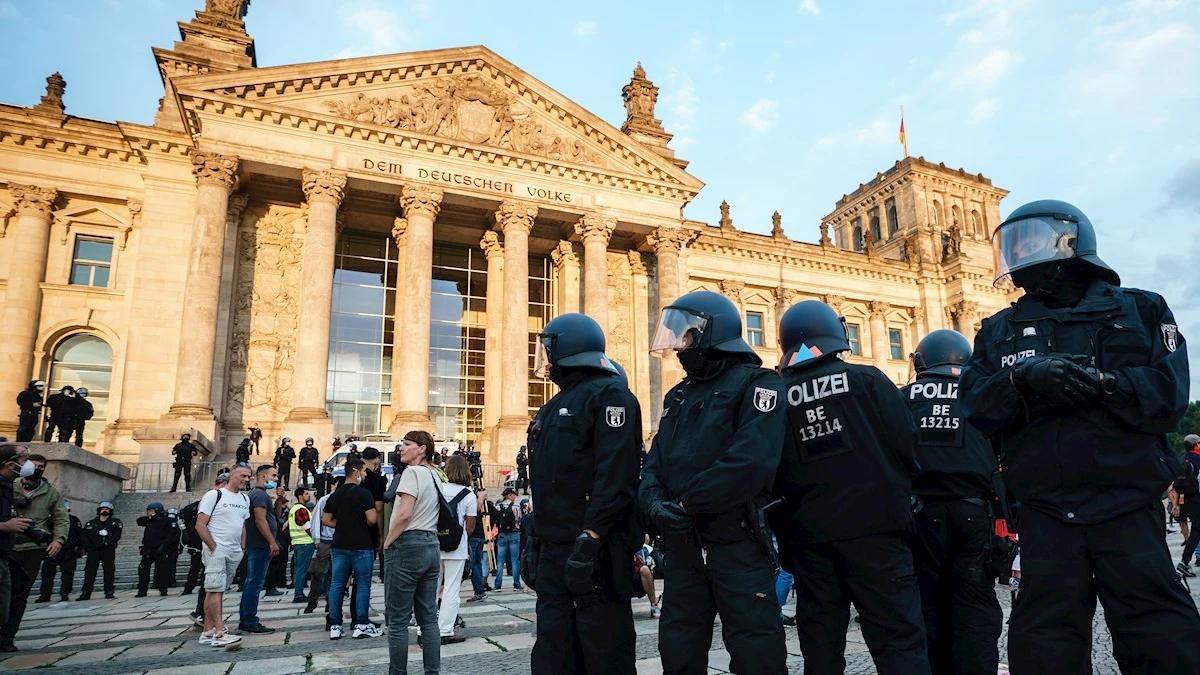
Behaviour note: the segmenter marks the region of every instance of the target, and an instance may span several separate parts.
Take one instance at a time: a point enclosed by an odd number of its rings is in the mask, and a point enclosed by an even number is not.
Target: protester
[[[69,520],[69,528],[67,538],[58,555],[48,557],[42,562],[41,589],[36,603],[48,603],[52,595],[56,575],[61,569],[60,600],[66,602],[73,590],[77,559],[83,555],[81,544],[82,525],[79,519],[71,513],[70,500],[66,500],[65,505]]]
[[[276,538],[278,531],[278,515],[273,505],[269,491],[276,490],[277,469],[271,465],[260,465],[255,472],[255,485],[248,494],[250,519],[246,522],[245,549],[246,570],[239,610],[238,633],[272,634],[275,630],[262,625],[257,615],[260,595],[264,586],[270,560],[282,553]]]
[[[222,648],[240,642],[241,638],[228,632],[224,623],[223,595],[243,555],[247,529],[245,525],[250,516],[250,501],[242,489],[251,480],[249,467],[237,466],[232,469],[227,485],[209,491],[200,502],[196,525],[197,533],[203,544],[202,552],[205,569],[204,586],[204,626],[198,643]]]
[[[512,575],[514,590],[523,591],[520,573],[520,533],[521,511],[516,504],[516,491],[511,488],[505,488],[502,493],[502,500],[496,505],[496,515],[494,521],[498,526],[497,545],[496,582],[495,591],[501,591],[506,565]]]
[[[311,510],[315,505],[311,488],[301,486],[295,490],[296,503],[288,510],[287,523],[294,554],[293,571],[293,583],[294,603],[309,602],[304,593],[304,584],[314,552],[314,540],[312,535]],[[314,586],[314,594],[318,587]]]
[[[460,591],[468,556],[467,534],[473,530],[477,514],[477,505],[470,487],[472,480],[468,461],[462,456],[455,455],[447,460],[446,471],[448,482],[442,486],[443,495],[464,530],[460,545],[453,551],[440,550],[440,570],[439,585],[442,589],[442,599],[438,614],[438,621],[441,644],[451,644],[461,642],[467,638],[454,635],[454,626],[460,606]]]
[[[323,512],[330,496],[326,494],[317,500],[312,511],[312,521],[315,525],[312,533],[314,541],[314,555],[309,565],[309,588],[308,603],[302,613],[309,614],[314,612],[318,604],[320,597],[327,597],[330,574],[331,545],[334,533],[334,528],[323,525]]]
[[[493,515],[493,509],[487,493],[486,488],[481,488],[476,492],[477,512],[474,529],[470,531],[468,539],[469,559],[471,567],[471,578],[474,594],[467,602],[478,602],[486,599],[486,592],[493,590],[487,582],[488,570],[488,532],[489,522]]]
[[[369,618],[371,580],[375,549],[371,532],[377,525],[377,514],[373,497],[361,484],[365,476],[365,468],[361,459],[348,459],[345,465],[345,479],[325,505],[322,515],[323,524],[334,528],[331,549],[332,576],[329,593],[328,613],[331,640],[339,639],[343,636],[342,607],[349,578],[352,572],[356,580],[355,605],[356,614],[353,618],[353,638],[381,637],[384,633]]]
[[[32,462],[28,460],[29,452],[25,445],[11,443],[0,443],[0,622],[6,622],[10,614],[11,602],[14,594],[20,587],[20,569],[18,561],[13,559],[15,537],[31,526],[34,521],[29,518],[17,516],[14,511],[14,481],[21,475],[32,475],[35,468]]]

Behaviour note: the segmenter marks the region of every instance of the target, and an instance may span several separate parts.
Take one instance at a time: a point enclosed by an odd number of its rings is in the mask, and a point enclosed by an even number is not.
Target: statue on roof
[[[623,133],[628,133],[632,130],[647,134],[653,137],[669,140],[670,136],[664,130],[659,119],[655,119],[655,109],[659,88],[646,78],[645,72],[640,62],[636,65],[630,82],[622,88],[623,99],[627,112],[627,118],[622,128]]]
[[[205,12],[226,16],[237,19],[244,18],[251,0],[206,0]]]

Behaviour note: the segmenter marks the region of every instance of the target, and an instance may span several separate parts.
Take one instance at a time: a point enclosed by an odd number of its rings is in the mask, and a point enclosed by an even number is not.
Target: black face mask
[[[34,473],[29,477],[30,482],[35,484],[41,481],[44,474],[44,469],[40,468],[35,468]]]
[[[99,511],[99,516],[104,518],[111,517],[112,513],[109,511]]]
[[[1080,264],[1076,261],[1062,261],[1032,266],[1012,273],[1013,283],[1024,290],[1050,308],[1071,307],[1078,303],[1091,283],[1093,276],[1090,272],[1090,265]]]

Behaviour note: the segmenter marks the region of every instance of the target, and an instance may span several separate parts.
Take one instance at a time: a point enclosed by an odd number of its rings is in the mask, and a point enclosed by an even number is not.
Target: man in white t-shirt
[[[228,632],[224,624],[223,595],[243,556],[245,543],[244,523],[250,516],[249,498],[242,490],[249,484],[250,468],[238,464],[231,472],[227,486],[209,491],[199,502],[196,531],[202,542],[202,556],[205,567],[204,631],[198,642],[223,648],[242,639]]]

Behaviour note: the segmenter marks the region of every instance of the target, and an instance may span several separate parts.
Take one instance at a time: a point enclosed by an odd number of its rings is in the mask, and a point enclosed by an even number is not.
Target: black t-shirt
[[[385,495],[388,485],[388,479],[381,473],[377,474],[368,470],[364,477],[361,487],[370,493],[374,502],[385,502]],[[377,549],[380,542],[380,531],[378,526],[371,527],[371,535]]]
[[[373,528],[367,522],[366,513],[375,507],[373,498],[369,492],[359,486],[351,484],[344,484],[333,493],[326,504],[324,512],[332,515],[336,523],[335,533],[332,542],[332,548],[350,550],[373,550],[375,546],[372,532]]]
[[[490,500],[484,500],[482,511],[478,515],[475,520],[475,527],[469,536],[473,538],[479,538],[481,539],[485,537],[484,525],[483,524],[485,515],[490,518],[494,516],[494,510]]]

